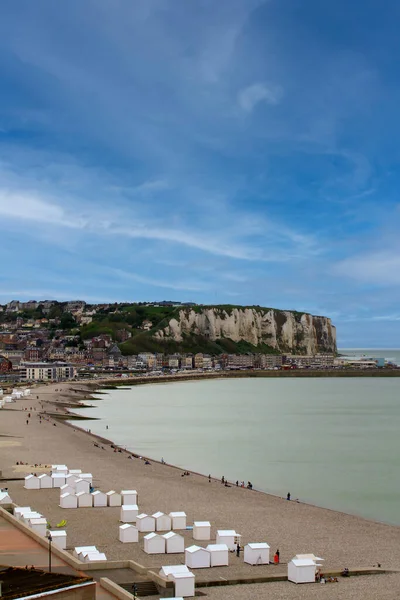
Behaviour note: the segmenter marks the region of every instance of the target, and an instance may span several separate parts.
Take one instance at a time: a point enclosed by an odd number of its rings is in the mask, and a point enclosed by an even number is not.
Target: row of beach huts
[[[195,595],[195,574],[191,570],[229,565],[229,555],[240,545],[241,535],[234,530],[217,530],[215,544],[211,539],[211,523],[207,521],[194,521],[192,526],[187,526],[187,514],[183,511],[177,511],[166,514],[160,511],[150,515],[140,512],[138,505],[138,494],[136,490],[127,490],[102,492],[93,488],[93,475],[78,469],[70,469],[65,465],[52,465],[50,472],[39,475],[32,474],[25,476],[25,488],[31,490],[59,488],[60,496],[59,504],[61,508],[69,509],[107,507],[120,507],[118,540],[122,543],[139,543],[139,534],[143,532],[143,549],[146,554],[184,554],[185,564],[161,567],[160,575],[175,582],[175,597],[191,597]],[[54,544],[65,550],[67,536],[66,531],[48,530],[46,518],[27,507],[19,507],[14,510],[15,514],[39,534],[50,538]],[[315,582],[316,573],[322,559],[312,554],[298,554],[288,564],[288,580],[297,583]],[[245,563],[252,565],[270,565],[270,546],[265,542],[255,542],[244,545],[243,559]],[[74,549],[73,555],[83,562],[107,562],[107,556],[95,546],[81,546]],[[211,542],[205,547],[195,544],[185,548],[185,539],[180,530],[190,530],[194,541],[203,542]]]

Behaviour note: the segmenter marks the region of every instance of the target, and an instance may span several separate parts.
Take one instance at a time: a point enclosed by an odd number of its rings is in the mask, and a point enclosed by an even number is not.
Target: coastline
[[[126,455],[132,455],[136,458],[141,458],[160,465],[164,464],[180,472],[188,471],[192,474],[208,480],[208,474],[205,472],[197,471],[188,466],[180,466],[176,464],[168,462],[162,463],[160,460],[149,454],[138,453],[136,449],[127,449],[126,445],[121,445],[115,440],[96,433],[91,432],[81,421],[103,421],[103,417],[94,417],[77,415],[66,408],[65,410],[66,420],[62,419],[63,424],[74,428],[78,428],[85,434],[99,442],[112,445]],[[305,500],[296,498],[291,501],[308,506],[334,512],[338,514],[347,515],[373,522],[400,528],[400,523],[396,523],[363,515],[359,513],[347,510],[341,510],[332,506],[319,504],[314,502],[309,498]],[[252,490],[260,494],[286,500],[286,497],[280,493],[260,488],[253,487]],[[145,378],[145,383],[155,385],[165,383],[158,378]],[[132,386],[123,384],[123,386],[114,387],[108,391],[114,391],[117,389],[129,388]],[[169,379],[167,383],[182,382],[182,379],[174,380]],[[220,482],[220,478],[210,476],[214,482]],[[191,379],[185,377],[183,381],[193,381],[192,377]],[[229,480],[230,485],[235,486],[234,480]],[[104,386],[100,386],[99,390],[105,390]],[[96,389],[92,393],[99,393]],[[60,414],[55,416],[60,419]],[[136,385],[141,385],[137,381]]]
[[[142,544],[127,545],[117,542],[119,508],[64,510],[58,507],[59,490],[25,491],[22,480],[12,481],[15,476],[22,477],[33,470],[33,463],[65,462],[71,468],[80,468],[93,473],[95,488],[103,490],[138,489],[140,509],[150,515],[159,510],[167,513],[173,510],[186,510],[189,524],[196,520],[211,520],[213,536],[217,528],[234,528],[243,535],[243,542],[267,540],[273,552],[277,546],[281,551],[282,565],[273,572],[286,572],[286,564],[297,552],[313,552],[324,558],[326,568],[371,567],[379,561],[385,567],[397,569],[400,543],[400,527],[300,502],[291,502],[263,491],[256,492],[234,486],[227,489],[215,478],[208,484],[208,477],[194,472],[188,477],[182,477],[182,471],[179,467],[161,464],[151,458],[149,466],[139,459],[128,460],[128,452],[114,452],[112,440],[89,433],[69,423],[62,423],[52,418],[39,424],[38,414],[41,407],[45,413],[49,409],[56,415],[65,414],[66,407],[57,404],[87,398],[92,387],[85,384],[79,386],[79,392],[68,389],[72,384],[54,384],[33,389],[31,398],[17,401],[11,410],[1,413],[0,432],[10,434],[19,447],[7,446],[1,447],[3,478],[7,479],[11,497],[20,505],[30,505],[44,514],[51,524],[66,518],[68,522],[68,548],[78,545],[95,544],[112,560],[134,560],[154,570],[163,564],[175,564],[183,559],[173,555],[154,556],[143,553]],[[235,575],[254,572],[232,558],[232,566],[219,568],[212,574],[226,578],[228,572]],[[380,586],[393,590],[393,584],[400,586],[400,574],[381,578]],[[25,408],[37,408],[27,426]],[[250,586],[243,586],[249,589],[247,594],[234,597],[253,598],[255,589]],[[16,469],[16,460],[30,461],[29,465]],[[207,577],[207,569],[195,574],[200,581]],[[189,531],[184,533],[186,545],[192,543]],[[225,598],[230,598],[231,590],[227,590]],[[286,595],[281,598],[303,597]],[[240,594],[246,591],[238,586]],[[94,446],[94,442],[105,449]]]

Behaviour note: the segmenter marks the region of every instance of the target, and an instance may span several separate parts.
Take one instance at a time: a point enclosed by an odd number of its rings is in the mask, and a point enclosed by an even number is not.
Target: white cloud
[[[386,251],[364,254],[345,259],[334,266],[334,273],[340,275],[353,279],[362,283],[380,285],[400,285],[400,253],[396,248],[391,251]]]
[[[238,102],[241,108],[247,113],[251,113],[256,106],[261,102],[265,102],[271,105],[275,105],[279,103],[283,95],[283,90],[278,84],[256,83],[241,90],[238,95]]]

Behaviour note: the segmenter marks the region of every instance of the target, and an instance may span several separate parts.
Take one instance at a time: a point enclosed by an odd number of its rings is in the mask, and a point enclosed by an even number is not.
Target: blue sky
[[[339,346],[399,347],[400,321],[400,205],[399,201],[400,73],[398,65],[400,4],[395,0],[335,0],[134,0],[67,0],[2,0],[0,24],[0,221],[2,258],[0,274],[0,304],[15,298],[85,299],[90,302],[167,299],[208,303],[261,304],[331,316],[338,329]]]

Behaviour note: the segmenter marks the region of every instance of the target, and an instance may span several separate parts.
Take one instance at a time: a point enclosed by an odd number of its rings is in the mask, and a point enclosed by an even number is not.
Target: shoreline
[[[163,565],[182,564],[184,555],[150,555],[143,552],[143,535],[137,544],[121,544],[118,539],[120,509],[116,507],[66,510],[59,507],[59,489],[31,491],[24,488],[24,476],[47,464],[64,464],[93,473],[93,486],[102,491],[128,489],[137,489],[140,511],[150,515],[156,512],[186,511],[188,526],[197,520],[208,520],[212,523],[211,540],[215,540],[217,529],[234,529],[242,535],[242,543],[267,541],[273,553],[279,547],[281,554],[281,564],[253,567],[232,555],[228,567],[196,570],[196,581],[200,587],[221,578],[233,581],[250,581],[253,575],[286,575],[288,562],[298,553],[313,553],[324,558],[325,572],[344,569],[372,569],[379,561],[384,569],[395,569],[396,573],[380,578],[352,578],[338,582],[340,586],[322,589],[328,600],[338,597],[329,594],[339,592],[349,599],[375,600],[378,596],[372,588],[390,592],[400,589],[400,572],[398,568],[400,540],[400,527],[303,502],[290,501],[265,491],[231,486],[228,490],[215,476],[209,484],[207,475],[191,472],[190,477],[182,477],[182,467],[164,464],[150,457],[150,465],[139,459],[128,460],[128,451],[115,452],[111,445],[120,448],[110,439],[88,431],[80,424],[61,422],[56,418],[69,412],[65,404],[87,400],[93,387],[85,383],[80,386],[69,383],[34,387],[31,396],[12,403],[12,409],[0,414],[0,435],[7,434],[15,439],[3,438],[5,445],[1,447],[3,478],[13,501],[20,506],[30,506],[45,516],[48,522],[53,525],[67,519],[68,552],[77,546],[94,545],[112,561],[132,560],[155,572]],[[291,586],[286,583],[262,583],[255,585],[237,585],[225,587],[207,587],[207,594],[211,600],[249,600],[271,594],[284,600],[309,600],[319,598],[320,586]],[[181,530],[186,547],[194,544],[191,530]],[[214,542],[197,542],[201,547]],[[49,409],[54,417],[47,416]]]
[[[92,432],[84,427],[80,422],[93,420],[104,421],[103,417],[84,417],[75,414],[69,410],[66,406],[62,406],[66,415],[70,416],[71,422],[55,414],[53,418],[59,418],[59,422],[69,427],[76,428],[86,435],[104,444],[112,445],[126,455],[132,455],[137,459],[148,460],[161,466],[167,466],[181,472],[187,471],[191,474],[204,478],[208,480],[208,474],[193,470],[189,467],[182,467],[175,464],[161,461],[151,456],[141,455],[134,449],[129,451],[126,446],[121,446],[114,440]],[[297,498],[289,500],[290,502],[332,512],[341,515],[350,516],[372,522],[373,523],[386,525],[392,527],[400,528],[400,523],[395,523],[370,517],[366,517],[358,513],[342,510],[329,506],[325,506],[315,503],[310,500],[305,501]],[[253,487],[251,491],[271,497],[287,501],[285,496],[259,488]],[[247,487],[236,486],[234,481],[228,481],[231,487],[238,487],[241,489],[247,489]],[[222,485],[220,479],[212,476],[211,480]],[[146,383],[162,383],[156,377],[154,381],[148,381],[148,377]],[[100,387],[100,392],[105,387]],[[177,381],[168,380],[172,383]],[[92,393],[99,393],[96,390]],[[84,408],[84,406],[79,406],[79,408]],[[113,389],[108,392],[116,391]]]

